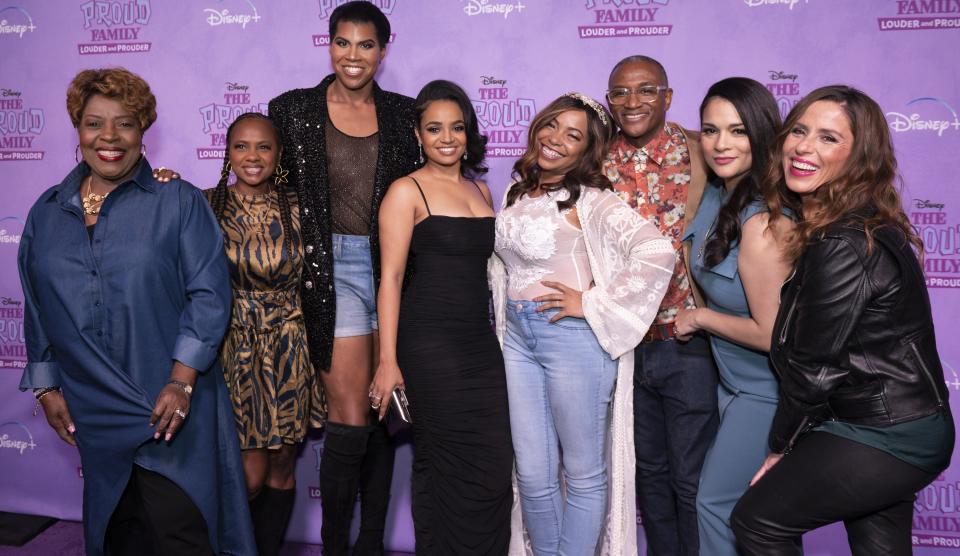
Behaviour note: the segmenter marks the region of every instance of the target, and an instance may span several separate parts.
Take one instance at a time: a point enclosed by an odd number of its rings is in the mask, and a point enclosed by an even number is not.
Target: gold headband
[[[582,103],[591,108],[595,111],[602,122],[605,126],[609,126],[609,121],[606,113],[603,107],[594,99],[580,92],[568,92],[566,96],[577,99]]]

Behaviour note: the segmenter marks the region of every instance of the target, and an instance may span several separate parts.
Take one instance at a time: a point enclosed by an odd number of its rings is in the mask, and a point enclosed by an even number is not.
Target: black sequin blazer
[[[326,91],[336,77],[330,74],[317,87],[287,91],[269,102],[269,113],[283,133],[284,147],[280,165],[288,171],[289,186],[298,193],[305,255],[305,268],[301,281],[302,304],[308,337],[311,362],[317,370],[329,371],[332,351],[335,320],[335,301],[329,183],[325,150],[325,123],[328,118]],[[373,88],[379,135],[378,157],[375,178],[370,237],[371,253],[375,283],[380,285],[378,212],[381,201],[390,183],[416,169],[418,148],[414,132],[414,101],[409,97],[381,90],[375,82]]]

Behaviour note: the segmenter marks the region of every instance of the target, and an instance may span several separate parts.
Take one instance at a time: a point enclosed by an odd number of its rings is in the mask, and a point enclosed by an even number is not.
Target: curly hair
[[[101,68],[84,70],[76,75],[68,87],[66,103],[69,116],[74,127],[78,128],[87,103],[92,96],[98,94],[117,101],[137,119],[141,133],[146,131],[157,120],[156,99],[146,81],[139,76],[123,68]]]
[[[226,146],[224,158],[221,170],[221,177],[210,198],[211,207],[218,221],[222,223],[223,214],[226,206],[227,190],[230,168],[230,153],[231,135],[237,124],[243,121],[251,119],[259,119],[268,122],[275,133],[278,148],[282,145],[282,136],[280,130],[272,119],[257,112],[249,112],[240,115],[229,126],[226,135]],[[283,248],[289,260],[293,260],[292,251],[292,240],[291,235],[294,229],[292,223],[291,209],[287,190],[282,183],[277,183],[275,187],[277,194],[283,238]]]
[[[777,103],[770,91],[756,80],[742,77],[733,77],[719,81],[709,88],[700,106],[701,122],[705,109],[711,100],[722,99],[731,102],[743,124],[750,146],[752,163],[750,170],[736,186],[733,192],[721,208],[714,226],[714,233],[706,240],[704,262],[707,267],[714,267],[725,259],[733,245],[738,243],[741,237],[740,212],[751,202],[761,198],[760,185],[768,171],[770,146],[780,128],[781,120]],[[711,171],[711,178],[717,178]]]
[[[466,150],[466,158],[460,163],[460,174],[469,179],[475,179],[486,173],[488,169],[484,164],[486,144],[488,140],[486,136],[481,134],[476,114],[471,101],[463,89],[453,82],[442,80],[435,80],[424,86],[419,93],[415,101],[416,124],[420,127],[423,114],[431,103],[438,100],[446,100],[454,102],[458,105],[462,113],[467,141]]]
[[[869,249],[873,247],[873,230],[887,225],[900,230],[922,257],[922,242],[903,210],[898,187],[901,182],[888,125],[883,111],[873,99],[857,89],[842,85],[831,85],[814,90],[802,99],[790,112],[771,150],[771,163],[763,186],[765,199],[770,209],[770,223],[780,216],[780,208],[786,206],[802,217],[793,236],[787,241],[786,252],[794,262],[805,250],[810,240],[824,233],[827,227],[854,214],[866,211],[871,212],[863,221]],[[841,106],[849,122],[853,137],[851,151],[837,177],[821,185],[809,200],[813,209],[804,215],[800,196],[787,189],[782,157],[784,143],[808,108],[819,101],[833,102]]]
[[[566,200],[558,201],[559,210],[567,210],[574,206],[579,198],[581,186],[592,187],[600,189],[612,189],[612,185],[601,169],[607,153],[607,148],[614,135],[611,116],[604,106],[594,102],[591,106],[576,96],[564,95],[554,100],[536,115],[529,128],[526,152],[514,165],[512,175],[517,183],[508,191],[506,206],[510,206],[524,194],[537,190],[540,186],[541,169],[538,165],[539,146],[538,133],[562,113],[571,110],[583,111],[587,118],[587,145],[580,159],[575,166],[565,174],[562,180],[557,183],[543,186],[548,191],[567,190],[569,194]],[[608,124],[603,121],[598,110],[602,110]]]

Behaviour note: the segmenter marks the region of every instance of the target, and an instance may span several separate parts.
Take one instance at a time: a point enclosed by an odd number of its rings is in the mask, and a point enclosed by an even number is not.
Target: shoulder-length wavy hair
[[[444,80],[435,80],[430,82],[421,89],[415,101],[415,112],[418,129],[421,125],[423,114],[431,103],[438,100],[448,100],[456,103],[462,112],[467,142],[465,150],[466,158],[461,161],[460,174],[468,179],[477,179],[489,170],[484,164],[487,140],[487,136],[481,134],[477,117],[471,101],[463,89],[453,82]]]
[[[506,206],[510,206],[525,193],[534,191],[540,187],[541,170],[538,165],[539,141],[537,137],[541,130],[563,112],[577,110],[584,112],[587,117],[587,144],[582,156],[575,166],[566,173],[562,180],[557,183],[544,186],[549,192],[564,189],[569,193],[568,198],[557,203],[560,210],[566,210],[573,207],[579,198],[581,186],[603,189],[612,189],[612,185],[601,169],[610,142],[614,135],[611,116],[605,107],[595,102],[588,104],[576,96],[564,95],[553,101],[537,114],[529,128],[526,153],[514,164],[512,176],[517,181],[507,194]]]
[[[765,199],[770,209],[771,222],[780,216],[780,207],[787,206],[801,217],[795,232],[787,242],[786,251],[791,260],[796,260],[804,251],[810,239],[823,234],[828,226],[855,213],[865,213],[864,225],[869,249],[873,247],[873,230],[887,225],[899,229],[922,257],[922,241],[916,233],[902,207],[899,191],[900,179],[888,124],[881,108],[873,99],[857,89],[842,85],[831,85],[814,90],[806,96],[790,111],[771,151],[771,163],[763,186]],[[838,176],[820,186],[810,200],[812,210],[804,214],[800,197],[786,188],[783,163],[783,145],[801,117],[812,104],[820,101],[833,102],[841,106],[849,122],[853,137],[851,151]]]
[[[743,124],[750,145],[752,164],[748,172],[740,181],[718,214],[713,233],[706,241],[704,263],[709,267],[713,267],[725,259],[732,247],[739,242],[741,236],[740,213],[751,202],[761,198],[760,185],[768,171],[770,148],[781,125],[781,120],[777,103],[770,91],[756,80],[742,77],[732,77],[717,82],[709,88],[700,106],[701,122],[707,105],[714,99],[722,99],[732,103]],[[711,170],[710,179],[717,178]]]

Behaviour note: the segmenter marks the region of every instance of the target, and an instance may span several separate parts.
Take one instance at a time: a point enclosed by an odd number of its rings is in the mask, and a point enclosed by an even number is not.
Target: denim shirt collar
[[[49,190],[43,200],[46,202],[56,200],[65,206],[69,205],[80,206],[79,194],[80,184],[92,173],[86,162],[80,162],[60,184]],[[153,170],[146,158],[142,157],[132,178],[118,186],[119,187],[132,182],[145,191],[151,193],[156,193],[159,184],[153,176]]]

